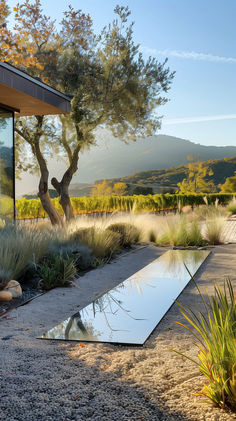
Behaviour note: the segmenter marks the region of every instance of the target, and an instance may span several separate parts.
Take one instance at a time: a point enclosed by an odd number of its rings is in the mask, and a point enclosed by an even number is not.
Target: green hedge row
[[[103,212],[126,211],[132,211],[136,213],[141,212],[157,212],[163,210],[174,209],[181,208],[188,205],[195,206],[205,204],[206,198],[208,204],[214,204],[217,200],[220,205],[226,205],[233,198],[233,194],[225,194],[217,193],[215,194],[163,194],[149,195],[119,196],[86,197],[72,197],[71,200],[73,208],[75,214],[98,213]],[[39,199],[27,199],[23,198],[16,201],[17,219],[36,218],[42,218],[46,216]],[[51,200],[61,215],[63,214],[58,197]]]

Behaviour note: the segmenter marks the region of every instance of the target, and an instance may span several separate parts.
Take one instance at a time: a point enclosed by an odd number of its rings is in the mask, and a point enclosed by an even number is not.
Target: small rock
[[[3,291],[0,291],[0,302],[5,302],[10,301],[13,297],[11,293],[11,292],[5,290],[1,290]]]
[[[15,281],[16,280],[11,280],[6,286],[3,291],[5,291],[10,292],[13,298],[21,297],[22,295],[22,290],[20,285],[19,282]]]

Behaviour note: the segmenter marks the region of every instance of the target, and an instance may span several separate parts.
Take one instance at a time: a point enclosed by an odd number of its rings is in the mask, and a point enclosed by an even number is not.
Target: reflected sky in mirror
[[[203,262],[210,253],[208,250],[169,250],[161,256],[114,288],[106,292],[92,303],[47,332],[41,338],[46,339],[73,340],[87,342],[104,342],[142,345],[146,340],[184,288],[187,285],[191,278],[185,266],[186,265],[190,273],[194,275]]]

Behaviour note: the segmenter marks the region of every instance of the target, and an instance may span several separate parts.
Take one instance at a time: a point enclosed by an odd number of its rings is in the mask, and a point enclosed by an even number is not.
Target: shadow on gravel
[[[109,353],[111,360],[116,353],[120,355],[123,351],[131,352],[130,356],[133,358],[133,349],[100,345],[60,344],[53,342],[34,342],[22,344],[13,338],[3,342],[2,355],[0,369],[0,387],[1,391],[0,412],[0,419],[7,421],[68,421],[72,420],[81,421],[133,421],[137,420],[150,421],[191,421],[180,412],[171,410],[167,407],[163,399],[163,391],[159,394],[158,390],[151,390],[140,384],[135,379],[124,381],[124,372],[130,370],[129,362],[115,361],[116,370],[104,369],[103,364],[106,359],[104,354]],[[138,348],[138,352],[146,352],[146,350]]]

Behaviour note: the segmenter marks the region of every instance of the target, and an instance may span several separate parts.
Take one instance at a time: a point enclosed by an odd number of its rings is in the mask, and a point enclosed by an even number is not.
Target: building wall
[[[14,120],[13,113],[2,108],[0,108],[0,218],[3,217],[14,218],[14,152]]]

